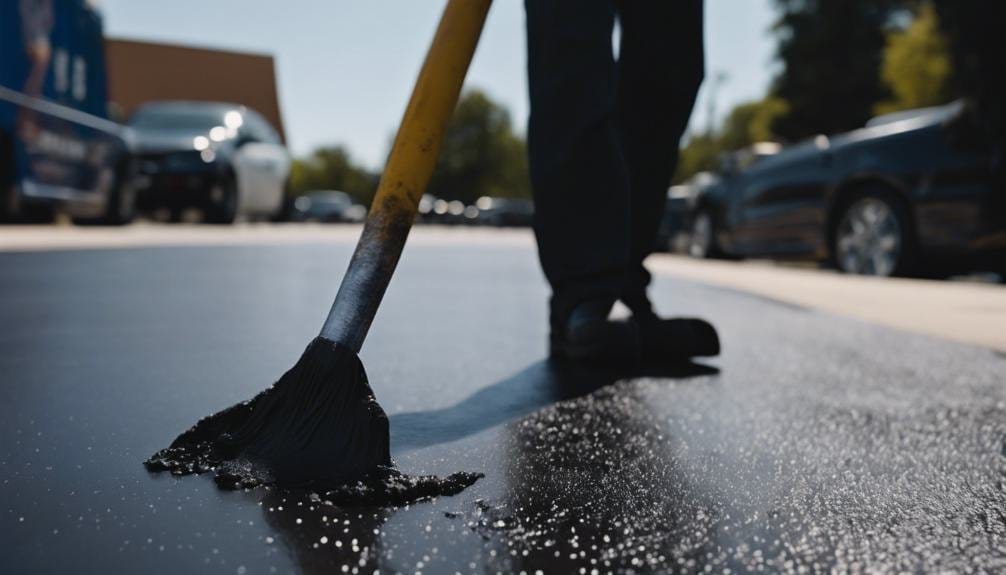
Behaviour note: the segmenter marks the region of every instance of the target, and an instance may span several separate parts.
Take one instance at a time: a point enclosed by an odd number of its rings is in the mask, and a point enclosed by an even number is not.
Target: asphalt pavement
[[[410,244],[361,355],[378,398],[391,417],[393,456],[405,473],[483,472],[486,477],[461,494],[399,508],[339,508],[307,493],[218,491],[210,478],[148,475],[141,462],[198,418],[254,395],[291,366],[319,328],[352,250],[349,235],[317,242],[270,242],[0,253],[0,532],[2,573],[127,572],[164,573],[611,572],[1003,571],[1006,567],[1006,356],[991,349],[904,331],[739,291],[658,274],[652,292],[662,313],[708,317],[722,332],[723,356],[685,367],[651,367],[638,373],[611,373],[553,364],[545,359],[546,290],[530,243],[458,236]]]

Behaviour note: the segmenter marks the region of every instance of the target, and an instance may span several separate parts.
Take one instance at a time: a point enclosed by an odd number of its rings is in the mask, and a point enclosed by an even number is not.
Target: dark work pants
[[[677,161],[679,142],[689,118],[704,72],[702,0],[526,0],[529,80],[531,109],[528,132],[531,179],[536,208],[535,227],[541,264],[552,289],[552,326],[583,300],[621,299],[637,315],[652,313],[645,293],[650,277],[642,262],[653,250],[671,176]],[[612,31],[617,17],[621,30],[618,61],[613,55]]]

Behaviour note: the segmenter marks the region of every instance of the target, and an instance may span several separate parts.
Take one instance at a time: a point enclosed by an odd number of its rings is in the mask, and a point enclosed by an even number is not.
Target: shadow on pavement
[[[584,396],[622,380],[643,378],[664,379],[685,379],[718,374],[718,368],[692,362],[682,364],[652,365],[630,370],[608,369],[548,359],[535,363],[513,376],[482,389],[456,405],[438,410],[402,413],[390,416],[392,452],[397,454],[462,439],[490,428],[524,416],[536,410],[562,401]]]
[[[718,374],[717,368],[695,363],[648,367],[630,371],[595,368],[545,359],[533,364],[513,376],[482,389],[456,405],[440,410],[404,413],[391,417],[392,445],[399,453],[462,439],[494,426],[510,422],[561,402],[595,394],[620,396],[625,391],[611,386],[620,381],[643,378],[660,379],[683,379]],[[279,538],[266,540],[266,544],[279,546],[272,551],[290,553],[302,573],[365,572],[383,570],[382,563],[402,561],[414,551],[411,545],[385,541],[385,525],[398,508],[341,507],[312,492],[267,489],[260,503],[266,522],[278,532]],[[447,514],[448,518],[461,518],[462,523],[448,525],[446,536],[420,532],[409,533],[405,541],[417,540],[420,546],[433,540],[446,549],[467,532],[477,535],[489,554],[484,558],[496,566],[495,557],[506,558],[507,562],[497,565],[505,572],[527,563],[562,567],[561,573],[573,564],[552,558],[551,548],[546,555],[537,542],[528,540],[522,543],[530,552],[521,560],[513,560],[505,549],[494,549],[509,540],[511,533],[497,525],[511,525],[517,518],[497,515],[509,506],[480,504],[472,517],[462,512]],[[504,472],[514,497],[521,501],[531,487],[522,485],[512,478],[533,474],[524,461],[529,455],[518,449],[506,459],[511,460]],[[655,457],[641,459],[632,455],[632,446],[623,446],[618,433],[612,439],[615,452],[629,451],[629,456],[609,458],[623,465],[651,466]],[[617,417],[626,430],[636,430],[625,437],[651,437],[652,433],[629,414],[619,412]],[[526,498],[522,521],[534,521],[543,504],[536,499]],[[644,473],[633,467],[635,477],[652,478],[656,476],[649,468]],[[569,410],[582,415],[582,406],[569,406]],[[540,487],[544,481],[537,475],[532,485]],[[595,419],[608,413],[602,409],[594,412]],[[536,459],[532,467],[548,468]],[[453,561],[458,558],[441,557],[435,561]],[[542,530],[553,537],[558,536],[555,530]],[[512,446],[501,445],[499,449],[512,450]]]

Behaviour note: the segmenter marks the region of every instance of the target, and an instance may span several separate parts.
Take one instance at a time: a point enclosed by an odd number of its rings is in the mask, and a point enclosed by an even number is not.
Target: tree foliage
[[[822,133],[836,133],[862,126],[872,115],[875,104],[888,96],[880,77],[880,73],[886,41],[886,31],[894,16],[902,13],[907,3],[902,0],[775,0],[781,14],[774,28],[778,41],[777,57],[783,65],[773,84],[773,95],[787,102],[788,110],[775,121],[774,130],[788,140],[796,140]]]
[[[774,27],[780,69],[766,98],[736,106],[713,133],[692,134],[682,150],[675,178],[678,182],[700,171],[716,168],[721,154],[761,141],[793,141],[821,133],[838,133],[862,126],[873,114],[938,104],[960,95],[973,97],[987,126],[1006,140],[1006,89],[1006,52],[999,37],[1006,17],[1006,0],[773,0],[780,14]],[[481,196],[530,197],[525,141],[514,131],[508,110],[477,89],[463,94],[446,134],[429,189],[436,196],[470,203]],[[355,164],[345,148],[332,145],[294,163],[291,189],[295,194],[315,189],[339,189],[368,205],[376,189],[378,176]]]
[[[780,98],[768,97],[761,100],[739,104],[728,114],[721,129],[719,138],[723,147],[728,150],[736,150],[750,145],[757,142],[778,140],[779,136],[773,131],[773,125],[776,119],[786,114],[788,110],[788,103]]]
[[[860,127],[874,114],[942,104],[956,97],[969,97],[976,105],[978,121],[992,136],[1006,142],[1006,55],[1000,36],[1006,16],[1006,2],[999,0],[774,0],[779,14],[774,30],[778,42],[777,57],[782,65],[766,99],[737,105],[714,132],[691,135],[683,149],[675,179],[679,182],[702,170],[715,169],[720,155],[763,140],[794,141],[820,133],[835,134]]]
[[[292,167],[290,192],[296,196],[312,190],[336,190],[348,193],[358,202],[369,205],[376,190],[376,176],[354,162],[346,148],[340,145],[320,148],[314,151],[308,158],[295,160]]]
[[[717,130],[711,133],[694,134],[690,136],[681,152],[674,182],[681,182],[702,171],[716,170],[722,154],[743,148],[758,142],[769,141],[779,141],[779,137],[772,129],[775,119],[787,112],[787,103],[779,98],[769,97],[761,100],[743,103],[734,107]]]
[[[1003,24],[1006,20],[1006,3],[1001,0],[934,0],[933,4],[944,32],[948,38],[953,66],[953,87],[955,94],[970,98],[976,105],[983,124],[998,141],[1000,146],[1006,146],[1006,98],[1006,51],[1003,40]]]
[[[878,104],[875,108],[878,114],[942,104],[951,100],[953,96],[951,83],[952,63],[949,44],[941,29],[935,8],[931,3],[923,3],[912,22],[905,30],[890,32],[884,55],[881,77],[893,97]]]
[[[442,198],[473,203],[479,196],[512,197],[530,197],[525,141],[513,131],[508,111],[481,91],[473,90],[465,93],[458,104],[446,133],[429,187],[430,192]],[[337,145],[319,148],[306,158],[295,160],[292,168],[290,193],[297,195],[314,190],[338,190],[350,194],[358,202],[369,206],[376,191],[379,176],[356,164],[345,147]]]
[[[714,171],[718,164],[720,155],[726,151],[721,141],[716,134],[708,133],[700,133],[691,135],[681,150],[674,178],[674,183],[680,183],[703,171]]]
[[[438,161],[429,186],[430,193],[445,199],[472,203],[481,196],[510,197],[530,197],[525,141],[514,133],[509,113],[506,108],[490,99],[483,91],[469,90],[462,95],[445,135]]]

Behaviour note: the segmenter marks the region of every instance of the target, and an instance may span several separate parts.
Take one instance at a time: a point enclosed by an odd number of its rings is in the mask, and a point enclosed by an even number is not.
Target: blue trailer
[[[7,219],[48,220],[57,209],[70,215],[75,221],[125,223],[132,218],[131,164],[127,148],[128,129],[108,118],[107,89],[102,18],[88,0],[0,0],[0,217]]]

